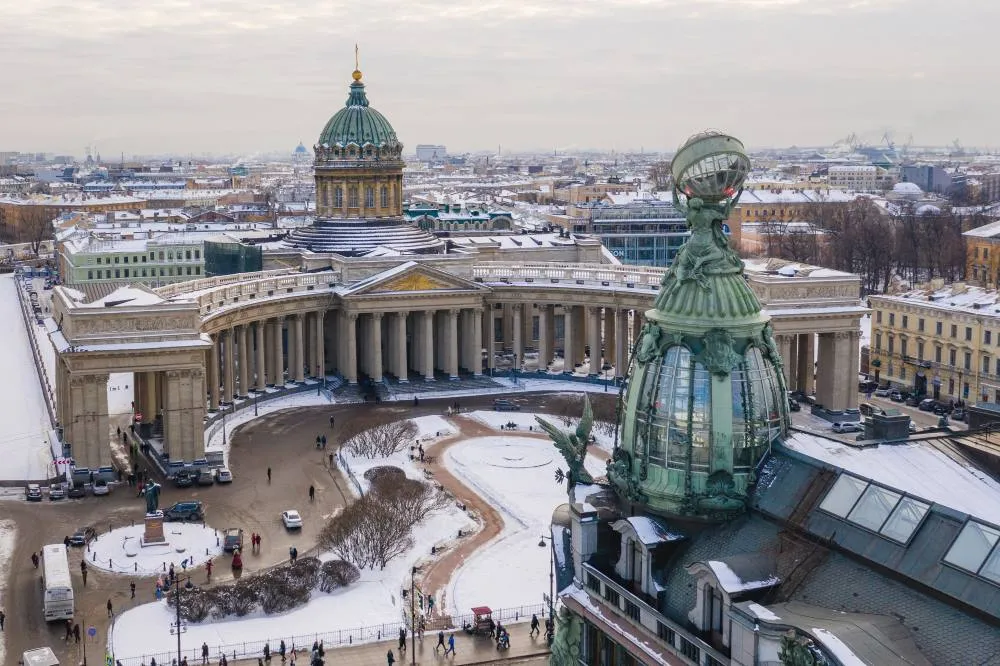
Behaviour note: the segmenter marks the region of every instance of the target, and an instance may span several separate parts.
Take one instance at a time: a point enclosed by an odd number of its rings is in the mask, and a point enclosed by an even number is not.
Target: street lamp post
[[[541,535],[539,543],[539,547],[545,547],[547,541],[549,542],[550,550],[550,562],[549,585],[549,620],[554,622],[554,539],[550,536]]]
[[[415,576],[418,571],[418,567],[414,566],[411,570],[411,588],[410,592],[411,610],[411,666],[415,666],[415,641],[416,629],[415,606]]]
[[[516,386],[517,384],[517,379],[518,359],[518,355],[515,351],[513,354],[512,377],[513,385]]]
[[[186,623],[182,622],[181,613],[180,584],[179,577],[175,577],[175,622],[170,624],[170,632],[176,634],[177,640],[177,664],[182,663],[181,649],[181,634],[186,632],[187,628]],[[189,576],[185,585],[186,590],[192,590],[193,586]]]

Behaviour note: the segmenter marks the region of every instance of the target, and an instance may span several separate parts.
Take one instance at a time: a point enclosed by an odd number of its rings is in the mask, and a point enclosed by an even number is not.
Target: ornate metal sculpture
[[[568,470],[565,476],[567,480],[567,491],[571,490],[577,483],[592,484],[594,479],[585,468],[584,462],[591,435],[591,430],[593,423],[593,414],[589,398],[585,394],[584,399],[583,415],[574,433],[564,432],[556,426],[541,418],[536,416],[536,420],[540,426],[550,437],[567,462]]]
[[[580,663],[580,645],[582,638],[582,619],[565,606],[561,606],[557,618],[555,636],[552,645],[550,657],[550,666],[574,666]]]
[[[156,513],[158,510],[161,486],[149,479],[140,493],[145,497],[146,505],[146,513],[149,514]]]
[[[620,448],[615,450],[611,460],[607,464],[607,475],[612,484],[630,501],[638,503],[644,501],[644,496],[639,487],[638,481],[633,473],[633,463],[631,455]]]
[[[737,353],[734,347],[734,337],[724,329],[714,329],[707,332],[704,336],[704,346],[699,358],[711,374],[724,376],[730,374],[743,360],[741,355]]]

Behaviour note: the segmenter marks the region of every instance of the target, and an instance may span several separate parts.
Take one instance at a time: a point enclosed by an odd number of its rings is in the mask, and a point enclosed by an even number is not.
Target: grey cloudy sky
[[[104,153],[242,153],[292,149],[300,139],[311,146],[327,118],[343,104],[353,67],[353,44],[359,42],[369,99],[390,119],[404,144],[445,143],[451,151],[489,149],[672,149],[689,134],[712,126],[735,133],[751,146],[827,144],[854,131],[876,141],[887,127],[901,140],[911,133],[916,144],[947,144],[957,137],[966,145],[1000,146],[996,125],[1000,96],[994,85],[996,29],[1000,3],[991,0],[432,0],[0,0],[0,149],[81,153],[92,142]]]

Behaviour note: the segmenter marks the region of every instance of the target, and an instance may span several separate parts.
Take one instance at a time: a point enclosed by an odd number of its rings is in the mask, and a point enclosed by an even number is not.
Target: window
[[[149,259],[152,260],[150,261],[155,260],[155,252],[152,252],[152,250],[149,254]]]
[[[965,340],[967,341],[971,341],[972,339],[972,328],[970,327],[966,327],[965,330]]]
[[[124,277],[128,278],[129,276],[130,278],[130,273],[129,269],[124,269]]]
[[[862,496],[848,516],[848,520],[873,531],[878,531],[890,514],[894,507],[901,497],[898,493],[870,484]]]
[[[918,360],[923,361],[924,355],[924,342],[917,342],[917,356]]]
[[[955,349],[951,349],[949,352],[949,365],[954,368],[956,364],[956,355],[957,353]]]
[[[880,351],[882,347],[882,337],[881,333],[876,333],[875,336],[875,349],[876,351]]]
[[[845,519],[866,488],[867,482],[846,474],[842,473],[821,504],[819,508]]]
[[[908,341],[904,336],[900,342],[900,349],[901,355],[905,357],[908,356]]]
[[[114,262],[115,264],[119,264],[120,262],[120,257],[116,256],[115,258],[114,256]]]
[[[159,260],[162,261],[164,260],[165,256],[165,254],[163,250],[159,251]]]
[[[616,607],[618,607],[620,600],[620,596],[618,592],[609,586],[605,587],[603,596],[605,600]]]
[[[88,270],[87,277],[88,280],[93,279],[93,272],[92,270]]]
[[[896,542],[906,544],[929,510],[929,504],[886,488],[870,483],[846,473],[842,473],[820,505],[820,509],[847,520],[854,524],[877,533]]]
[[[902,328],[906,329],[907,327],[908,329],[908,316],[903,314],[902,319]]]
[[[675,644],[675,633],[673,629],[657,621],[657,634],[658,638],[672,646]]]
[[[1000,530],[970,520],[963,528],[949,550],[944,559],[948,563],[975,574],[980,575],[996,582],[1000,582],[1000,555],[995,547],[1000,539]]]
[[[381,208],[388,208],[389,205],[388,188],[387,186],[381,186]]]
[[[936,322],[935,326],[936,334],[936,335],[941,336],[942,334],[943,326],[942,322]]]
[[[115,278],[119,278],[121,277],[120,273],[120,269],[115,269]]]
[[[601,589],[601,584],[599,579],[595,576],[593,574],[587,573],[587,586],[591,591],[599,593]]]
[[[343,191],[342,187],[338,186],[334,189],[334,208],[343,208]]]
[[[877,323],[882,323],[882,311],[880,310],[876,312],[876,319]]]
[[[957,325],[953,324],[952,326],[951,324],[951,337],[953,338],[957,338]]]
[[[906,543],[917,528],[929,509],[929,505],[909,497],[903,497],[897,505],[880,531],[882,535],[899,542]]]
[[[989,357],[982,357],[982,372],[985,374],[989,374],[990,365],[990,361]]]
[[[889,323],[890,327],[895,325],[895,314],[890,312],[889,317]]]
[[[942,360],[942,348],[939,346],[935,346],[935,362],[940,364]]]
[[[992,332],[988,330],[984,332],[984,344],[991,344],[991,342]]]
[[[172,250],[167,252],[167,260],[169,261],[173,261],[174,257],[173,252]]]
[[[900,370],[900,374],[899,376],[901,380],[905,380],[906,378],[906,367],[905,365],[901,365]]]
[[[123,258],[123,263],[128,264],[129,262],[129,258],[130,257],[126,256],[124,257]]]
[[[971,352],[964,352],[964,366],[965,370],[971,370],[971,361],[972,357]]]
[[[190,261],[192,257],[191,250],[186,250],[185,253],[185,259],[188,261]]]
[[[888,353],[893,355],[894,351],[894,338],[892,335],[888,335]]]
[[[148,269],[144,268],[142,270],[142,277],[147,277],[147,270]]]
[[[201,268],[200,266],[196,266],[195,269],[195,275],[201,275]]]
[[[359,203],[359,199],[358,188],[355,186],[351,186],[348,191],[348,206],[352,208],[357,208]]]
[[[365,194],[365,206],[369,208],[374,208],[374,188],[370,187],[366,187]]]
[[[101,257],[97,257],[96,260],[96,262],[99,266],[102,262]]]
[[[638,606],[630,600],[626,599],[625,604],[625,612],[628,617],[637,622],[641,621],[640,620],[640,610]]]
[[[700,650],[698,647],[682,637],[680,639],[680,650],[682,655],[695,662],[696,663],[700,663]]]
[[[918,319],[918,331],[923,332],[925,328],[925,321],[923,318],[919,318],[921,319]]]
[[[141,261],[142,263],[146,263],[147,262],[147,258],[145,254],[141,256]]]
[[[194,256],[195,260],[200,260],[200,250],[196,249],[195,251],[194,249]]]

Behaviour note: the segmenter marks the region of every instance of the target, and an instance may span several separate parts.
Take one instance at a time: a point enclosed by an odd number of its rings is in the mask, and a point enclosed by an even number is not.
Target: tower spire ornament
[[[353,81],[360,82],[362,77],[362,73],[359,66],[359,48],[357,42],[355,45],[355,69],[352,74]]]

